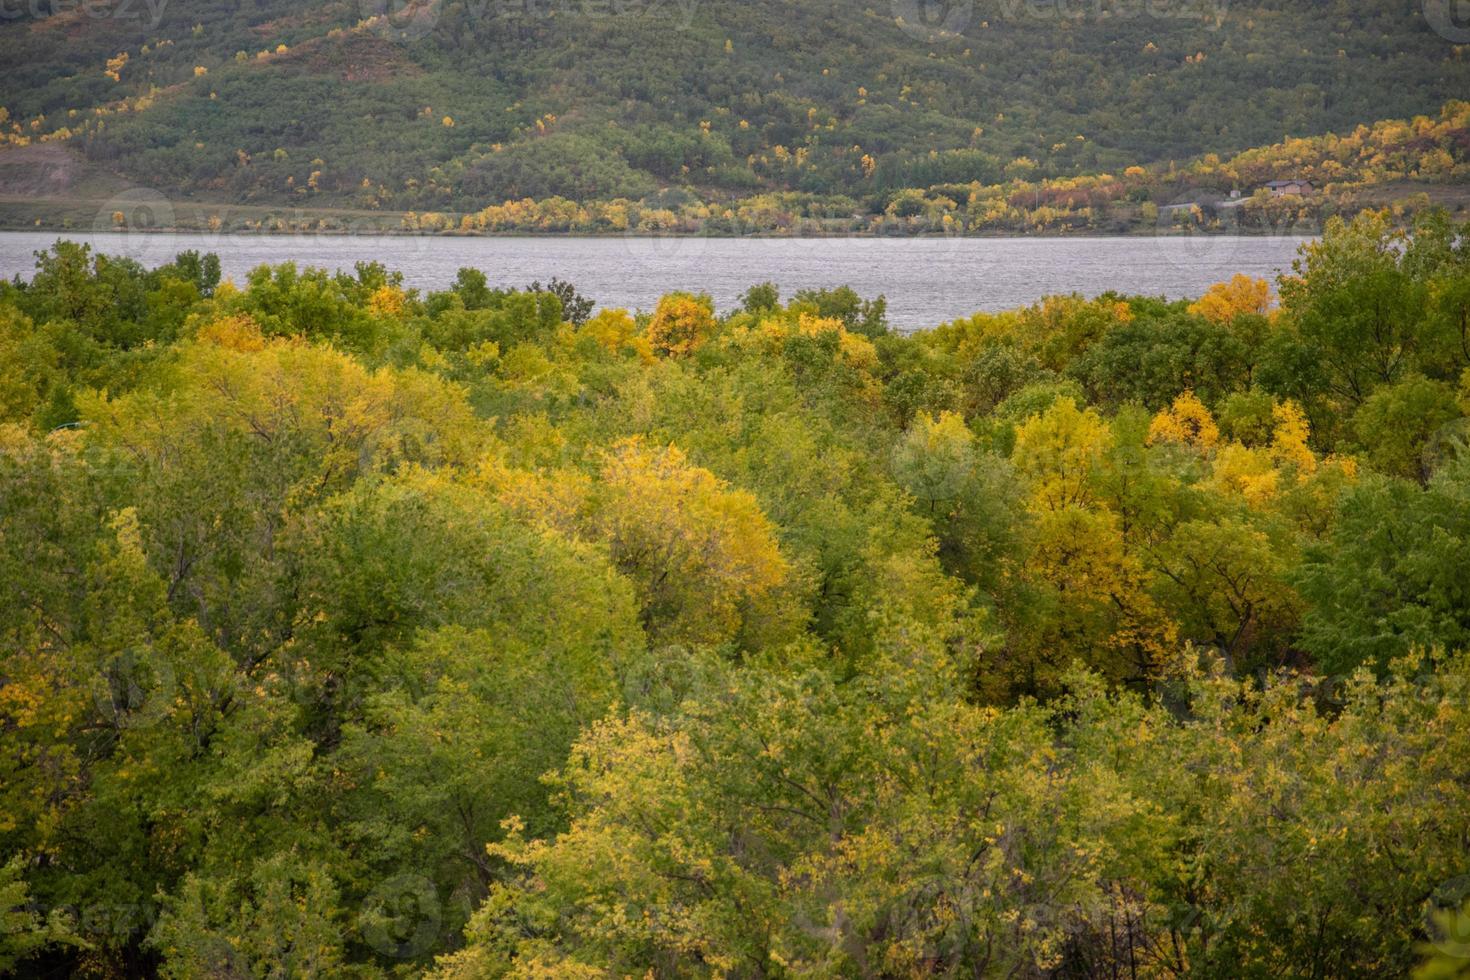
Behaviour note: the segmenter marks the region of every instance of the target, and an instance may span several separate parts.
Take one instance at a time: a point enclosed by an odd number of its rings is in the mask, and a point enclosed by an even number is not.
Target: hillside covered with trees
[[[674,293],[645,315],[597,308],[566,284],[504,292],[466,268],[450,290],[418,295],[378,263],[335,274],[281,264],[223,283],[214,257],[188,253],[154,270],[61,241],[0,299],[0,973],[110,977],[924,977],[1464,977],[1470,777],[1470,229],[1426,212],[1408,233],[1378,213],[1332,223],[1277,285],[1236,277],[1192,302],[1068,295],[903,336],[887,331],[882,307],[841,289],[782,297],[774,284],[753,285],[737,309]]]
[[[1401,119],[1380,151],[1360,158],[1373,179],[1464,183],[1467,139],[1463,105],[1444,109],[1442,132],[1425,133],[1446,104],[1470,91],[1467,49],[1415,4],[1361,4],[1346,0],[1065,4],[990,0],[940,5],[899,0],[747,0],[719,5],[682,0],[417,0],[408,4],[373,2],[109,3],[36,6],[0,20],[0,59],[9,67],[0,104],[0,191],[10,170],[65,174],[78,168],[153,189],[178,202],[415,213],[466,230],[701,230],[721,233],[784,230],[797,221],[903,227],[917,217],[927,230],[1040,230],[1138,220],[1141,203],[1174,204],[1180,166],[1216,170],[1236,153],[1333,132],[1350,141],[1357,126]],[[8,182],[16,199],[83,192],[42,178]]]

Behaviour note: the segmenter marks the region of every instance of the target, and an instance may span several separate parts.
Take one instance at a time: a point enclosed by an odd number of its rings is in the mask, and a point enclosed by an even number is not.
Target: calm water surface
[[[1077,292],[1089,296],[1108,291],[1191,299],[1236,272],[1269,279],[1287,270],[1304,238],[1294,236],[1081,238],[752,239],[612,237],[498,238],[283,236],[117,233],[67,234],[105,253],[127,255],[151,266],[169,261],[176,252],[189,249],[219,253],[224,274],[240,282],[255,265],[288,261],[350,272],[355,262],[376,260],[404,273],[406,285],[424,290],[445,288],[462,266],[479,267],[495,285],[523,286],[535,279],[566,278],[601,306],[650,310],[661,294],[678,289],[710,293],[720,310],[732,307],[746,287],[766,280],[778,283],[784,298],[801,288],[849,285],[864,296],[887,295],[890,322],[903,330],[924,327],[974,313],[1024,306],[1048,294]],[[34,267],[33,253],[57,240],[56,232],[0,232],[0,278],[29,277]]]

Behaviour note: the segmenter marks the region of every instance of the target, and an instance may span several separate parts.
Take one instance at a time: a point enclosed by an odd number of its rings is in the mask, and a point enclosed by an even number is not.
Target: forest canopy
[[[1332,221],[1276,284],[1238,276],[1190,302],[1132,295],[1060,296],[903,335],[888,329],[881,298],[755,283],[736,309],[673,292],[647,312],[599,308],[567,283],[503,290],[466,268],[449,289],[419,293],[378,262],[336,272],[278,264],[223,282],[215,256],[186,253],[154,269],[60,240],[0,296],[0,973],[109,976],[1150,976],[1464,976],[1466,841],[1470,836],[1470,231],[1429,210],[1404,229],[1382,213]]]

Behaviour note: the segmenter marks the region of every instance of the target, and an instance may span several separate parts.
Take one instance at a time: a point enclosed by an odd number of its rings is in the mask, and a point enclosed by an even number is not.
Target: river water
[[[1287,270],[1305,238],[1294,236],[1149,236],[1118,238],[827,238],[534,237],[354,237],[312,234],[267,236],[179,233],[105,233],[67,234],[105,253],[128,255],[150,266],[167,262],[180,250],[217,252],[225,275],[238,281],[259,264],[285,262],[350,271],[357,262],[375,260],[404,273],[406,285],[423,290],[445,288],[462,266],[479,267],[495,285],[523,286],[535,279],[565,278],[601,306],[650,310],[660,295],[677,289],[710,293],[720,310],[732,308],[747,286],[775,281],[785,299],[801,288],[849,285],[864,297],[887,296],[890,324],[905,330],[931,326],[968,314],[1024,306],[1050,294],[1077,292],[1089,297],[1106,291],[1190,299],[1237,272],[1270,279]],[[28,277],[35,267],[33,253],[59,238],[54,232],[0,232],[0,278]]]

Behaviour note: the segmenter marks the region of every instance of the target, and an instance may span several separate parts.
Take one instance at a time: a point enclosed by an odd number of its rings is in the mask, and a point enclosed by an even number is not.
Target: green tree
[[[1465,505],[1470,484],[1470,460],[1459,459],[1442,468],[1423,489],[1402,479],[1374,477],[1347,491],[1341,502],[1339,515],[1327,540],[1306,550],[1298,575],[1300,591],[1309,604],[1300,642],[1325,670],[1340,672],[1364,664],[1380,669],[1411,649],[1461,649],[1470,644],[1470,616],[1462,599],[1470,587],[1470,512]]]
[[[1417,377],[1379,388],[1364,402],[1353,416],[1351,424],[1356,440],[1367,462],[1379,473],[1425,482],[1430,476],[1433,468],[1432,443],[1444,434],[1450,423],[1461,417],[1455,389],[1450,385]]]
[[[1426,301],[1426,284],[1413,273],[1404,256],[1411,243],[1407,233],[1393,229],[1385,213],[1365,213],[1348,222],[1336,217],[1327,222],[1321,240],[1304,247],[1303,256],[1292,265],[1297,275],[1281,281],[1282,308],[1309,356],[1319,362],[1329,394],[1351,408],[1363,402],[1378,385],[1394,382],[1414,367],[1424,338],[1423,311]],[[1307,392],[1285,391],[1288,395],[1305,396]]]

